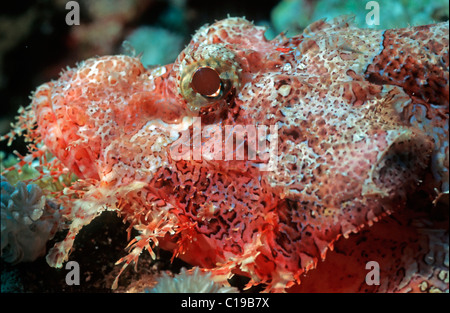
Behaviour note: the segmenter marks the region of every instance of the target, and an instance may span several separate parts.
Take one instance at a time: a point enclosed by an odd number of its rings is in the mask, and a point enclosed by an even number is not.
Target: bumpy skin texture
[[[136,57],[108,56],[90,59],[63,73],[59,79],[40,86],[34,94],[31,114],[23,114],[32,137],[40,141],[67,167],[81,179],[61,196],[66,208],[65,216],[71,223],[66,239],[51,250],[47,258],[50,265],[60,267],[66,261],[77,232],[104,210],[114,210],[142,234],[129,242],[130,253],[119,261],[125,266],[136,261],[144,248],[151,253],[155,245],[174,251],[174,255],[212,272],[216,280],[225,281],[233,272],[251,277],[249,286],[265,282],[267,291],[283,291],[294,285],[293,291],[343,291],[412,291],[448,290],[448,221],[435,221],[427,210],[412,210],[406,205],[408,197],[419,187],[429,201],[440,201],[448,195],[448,23],[396,30],[378,31],[358,29],[347,19],[341,18],[328,22],[321,20],[308,27],[302,35],[288,39],[282,35],[269,42],[264,37],[264,30],[241,18],[229,18],[201,28],[174,64],[146,70]],[[272,170],[262,172],[260,166],[269,162],[258,154],[255,160],[248,159],[253,146],[249,135],[244,139],[247,152],[241,161],[235,151],[232,160],[211,160],[206,154],[213,144],[217,153],[225,140],[221,130],[227,125],[277,126],[277,142]],[[189,77],[199,66],[208,66],[220,72],[226,94],[216,99],[205,98],[190,90]],[[382,273],[380,285],[367,287],[364,280],[366,262],[379,261]],[[173,158],[185,137],[190,159]],[[195,132],[195,117],[201,117],[204,134],[200,139]],[[265,140],[267,146],[276,140],[272,132]],[[342,268],[341,279],[332,269]],[[201,145],[204,156],[194,155]]]

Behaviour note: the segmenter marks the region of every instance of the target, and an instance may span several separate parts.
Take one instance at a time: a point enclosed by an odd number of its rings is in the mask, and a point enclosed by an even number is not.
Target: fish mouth
[[[421,184],[426,169],[429,165],[433,146],[433,142],[428,136],[421,132],[408,128],[404,129],[387,131],[386,139],[387,143],[384,150],[380,152],[377,161],[370,172],[368,178],[363,187],[363,195],[375,194],[383,198],[387,197],[399,200],[403,200]]]

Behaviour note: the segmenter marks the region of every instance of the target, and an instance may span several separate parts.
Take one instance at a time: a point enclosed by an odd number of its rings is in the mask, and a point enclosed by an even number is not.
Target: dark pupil
[[[191,86],[195,92],[207,97],[215,97],[219,95],[221,86],[221,80],[219,74],[213,69],[209,67],[199,67],[196,71],[192,77]]]

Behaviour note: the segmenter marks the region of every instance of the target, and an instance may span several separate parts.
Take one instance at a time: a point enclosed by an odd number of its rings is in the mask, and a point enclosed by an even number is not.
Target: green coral
[[[66,186],[70,186],[77,178],[73,173],[66,173],[61,175],[56,179],[50,175],[45,175],[39,179],[40,173],[36,168],[38,166],[37,162],[35,166],[27,164],[23,165],[20,169],[16,168],[11,168],[19,162],[18,158],[12,155],[7,155],[2,151],[0,151],[0,168],[2,175],[11,185],[16,186],[19,182],[26,181],[31,181],[49,194],[53,192],[58,192],[63,190]],[[46,167],[42,167],[43,172],[50,172],[51,169]],[[49,152],[46,157],[50,161],[53,157]]]
[[[21,170],[14,169],[9,171],[4,170],[7,169],[17,164],[19,159],[11,154],[7,155],[2,151],[0,153],[0,169],[2,174],[11,185],[15,185],[21,181],[31,180],[39,177],[39,172],[35,169],[26,164],[22,166]]]

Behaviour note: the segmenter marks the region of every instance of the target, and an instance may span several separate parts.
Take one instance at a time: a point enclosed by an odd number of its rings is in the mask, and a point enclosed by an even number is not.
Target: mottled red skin
[[[406,201],[419,184],[429,201],[444,199],[448,193],[448,54],[447,23],[400,30],[382,31],[359,30],[343,19],[314,22],[302,35],[288,39],[281,36],[271,41],[264,40],[263,30],[242,19],[228,19],[200,29],[173,65],[147,71],[135,57],[115,56],[92,59],[62,74],[60,79],[40,86],[33,97],[32,109],[35,114],[27,119],[31,137],[42,141],[59,160],[81,179],[59,198],[65,203],[65,217],[72,223],[66,239],[52,249],[47,257],[48,263],[59,268],[66,261],[77,232],[105,209],[114,210],[142,234],[130,242],[130,254],[118,261],[125,266],[136,261],[143,250],[158,244],[189,263],[213,272],[216,280],[223,281],[234,272],[251,277],[249,286],[265,282],[267,291],[282,291],[297,284],[292,291],[411,291],[448,290],[448,222],[435,221],[425,209],[415,213],[407,208]],[[277,166],[275,171],[261,172],[256,164],[266,164],[265,160],[173,160],[169,148],[183,131],[194,134],[191,119],[200,115],[203,125],[278,125]],[[190,91],[182,79],[202,64],[206,55],[208,66],[229,74],[231,86],[221,100],[207,102]],[[365,263],[377,259],[382,270],[381,286],[364,286]],[[418,261],[429,253],[441,255],[425,262]],[[382,253],[400,247],[404,250],[399,254]],[[394,226],[390,239],[382,237]],[[432,236],[423,229],[435,229]],[[332,276],[339,267],[343,273]],[[202,137],[203,144],[212,142]]]

